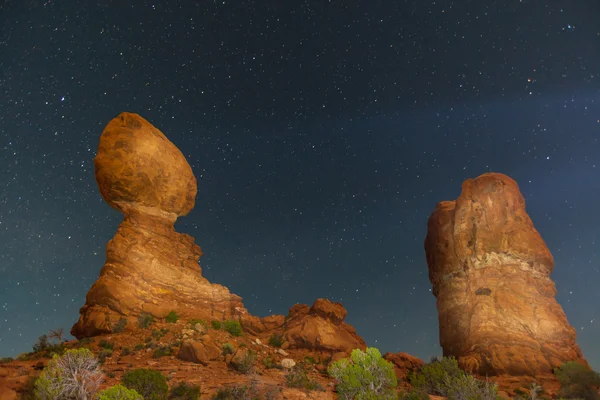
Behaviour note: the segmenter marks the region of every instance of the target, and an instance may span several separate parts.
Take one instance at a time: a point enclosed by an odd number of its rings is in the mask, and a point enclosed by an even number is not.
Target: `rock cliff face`
[[[106,261],[98,279],[88,292],[85,305],[81,308],[79,321],[73,326],[71,333],[78,338],[111,332],[115,324],[122,318],[128,319],[126,330],[137,326],[137,317],[142,313],[148,313],[160,319],[172,310],[184,317],[213,319],[242,318],[247,314],[240,297],[230,293],[226,287],[211,283],[202,276],[198,261],[203,252],[189,235],[177,233],[174,229],[175,220],[193,209],[197,189],[196,180],[184,156],[159,130],[137,114],[123,113],[108,123],[101,136],[97,155],[94,161],[96,178],[102,196],[109,205],[126,215],[115,236],[107,245]]]
[[[461,194],[456,201],[440,202],[429,219],[425,247],[430,278],[437,301],[440,330],[440,342],[445,356],[455,356],[466,371],[484,375],[534,376],[552,372],[553,368],[567,361],[577,361],[587,365],[575,340],[575,330],[570,326],[562,309],[555,299],[556,291],[554,282],[549,278],[554,266],[553,257],[526,212],[524,199],[515,181],[503,174],[489,173],[464,182]]]

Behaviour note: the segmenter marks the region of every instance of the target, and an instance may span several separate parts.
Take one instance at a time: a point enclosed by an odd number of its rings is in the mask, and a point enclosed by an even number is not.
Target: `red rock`
[[[103,197],[111,206],[124,213],[125,217],[115,236],[107,245],[106,262],[97,281],[93,284],[86,297],[86,302],[80,311],[81,316],[70,332],[78,338],[111,332],[115,324],[122,318],[128,319],[127,330],[136,328],[138,316],[142,313],[152,314],[156,318],[164,318],[172,309],[182,317],[210,319],[241,318],[247,314],[240,297],[230,293],[226,287],[211,283],[203,277],[198,261],[203,252],[190,236],[175,232],[174,223],[178,216],[186,214],[193,208],[196,194],[196,181],[184,156],[161,132],[137,114],[123,113],[109,123],[102,134],[95,162],[96,178]]]
[[[407,377],[410,373],[418,373],[425,363],[420,359],[416,357],[406,353],[401,352],[399,353],[392,353],[388,352],[383,355],[383,358],[393,364],[396,375],[399,381],[405,381]]]
[[[341,320],[346,315],[346,311],[341,304],[331,302],[325,299],[318,299],[310,309],[305,305],[296,305],[290,309],[290,313],[285,324],[283,334],[291,349],[302,348],[317,351],[342,352],[349,353],[356,348],[365,349],[366,345],[362,338],[356,334],[355,329]]]
[[[430,278],[437,301],[440,329],[440,343],[446,356],[455,356],[463,369],[484,376],[539,376],[552,373],[553,368],[567,361],[576,361],[587,365],[575,340],[575,330],[570,326],[562,309],[555,299],[556,289],[550,275],[554,267],[553,257],[525,210],[525,202],[515,181],[503,174],[489,173],[464,182],[461,194],[456,201],[440,202],[429,219],[425,247]]]
[[[317,299],[309,311],[309,315],[317,315],[332,322],[334,325],[338,325],[342,323],[347,313],[347,312],[341,303],[334,303],[326,299]]]
[[[182,360],[206,365],[210,361],[216,360],[221,356],[221,351],[214,343],[210,342],[190,341],[192,340],[183,342],[178,354],[177,357]]]

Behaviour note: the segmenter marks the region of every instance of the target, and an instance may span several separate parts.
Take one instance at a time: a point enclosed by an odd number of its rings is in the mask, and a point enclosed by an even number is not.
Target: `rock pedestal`
[[[556,289],[550,275],[554,267],[553,257],[525,210],[525,201],[515,181],[503,174],[489,173],[464,182],[461,194],[457,200],[440,202],[429,219],[425,247],[430,278],[437,301],[440,331],[440,342],[445,356],[455,356],[463,369],[484,376],[534,376],[552,373],[553,368],[567,361],[577,361],[587,365],[577,344],[575,330],[570,326],[562,309],[555,299]]]
[[[211,283],[203,277],[198,262],[202,252],[189,235],[177,233],[173,227],[177,217],[185,215],[193,209],[197,189],[196,180],[183,154],[156,128],[137,114],[123,113],[108,123],[101,136],[97,155],[94,161],[96,180],[104,200],[114,208],[125,214],[124,220],[107,246],[106,261],[98,279],[92,286],[86,297],[86,304],[80,309],[80,318],[70,331],[77,338],[109,333],[122,318],[127,319],[126,330],[136,326],[139,314],[146,313],[162,319],[172,310],[183,317],[212,319],[241,318],[247,314],[240,297],[230,293],[226,287]]]

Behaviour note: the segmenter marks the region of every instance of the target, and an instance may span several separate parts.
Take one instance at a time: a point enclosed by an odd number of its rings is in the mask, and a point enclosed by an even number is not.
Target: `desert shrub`
[[[51,360],[35,382],[34,387],[34,392],[37,399],[42,400],[67,399],[91,399],[98,389],[103,379],[103,374],[99,366],[98,362],[94,357],[90,350],[84,348],[68,350],[63,356],[54,355]]]
[[[222,353],[223,355],[232,354],[234,353],[234,348],[232,344],[227,342],[222,345]]]
[[[180,318],[175,311],[171,310],[165,317],[165,321],[168,323],[176,323]]]
[[[153,358],[158,359],[156,358],[160,358],[164,356],[170,356],[173,354],[172,350],[170,346],[161,346],[157,348],[156,348],[153,354]]]
[[[563,364],[554,370],[556,376],[561,385],[558,395],[564,398],[580,398],[588,400],[595,400],[599,399],[598,390],[600,387],[600,375],[594,371],[578,363],[572,361]]]
[[[114,344],[103,339],[99,341],[98,347],[106,349],[114,350]]]
[[[226,320],[223,325],[225,330],[233,336],[241,336],[243,332],[242,329],[241,325],[239,321],[231,320]]]
[[[124,331],[128,321],[126,318],[121,318],[115,325],[112,330],[113,333],[119,333]]]
[[[312,365],[316,365],[317,363],[317,361],[313,358],[315,357],[310,356],[306,356],[304,360],[306,364]]]
[[[97,400],[144,400],[142,396],[136,391],[132,389],[129,389],[122,385],[117,385],[99,392],[98,395]]]
[[[430,396],[423,390],[413,388],[407,392],[401,392],[398,397],[399,400],[430,400]]]
[[[274,362],[271,358],[272,357],[268,357],[263,360],[263,363],[266,369],[282,369],[282,366],[279,364]]]
[[[58,343],[54,343],[49,340],[48,335],[43,335],[38,338],[38,340],[33,346],[33,353],[45,353],[45,355],[50,356],[56,354],[60,355],[64,354],[65,348],[62,342]]]
[[[127,372],[122,376],[121,381],[124,386],[130,389],[133,389],[143,396],[144,400],[163,400],[167,398],[168,386],[166,378],[158,371],[146,369],[137,369]]]
[[[159,330],[158,329],[154,329],[152,332],[152,337],[158,340],[167,334],[170,331],[166,328],[163,328]]]
[[[457,360],[452,357],[446,357],[439,359],[435,359],[431,362],[423,366],[420,373],[409,375],[409,381],[413,387],[431,394],[442,396],[446,396],[448,378],[453,379],[464,374],[464,372],[459,368]]]
[[[189,385],[185,382],[181,382],[180,384],[172,388],[168,398],[170,400],[196,400],[200,398],[200,388],[195,385]]]
[[[121,352],[121,356],[126,356],[132,353],[131,352],[131,351],[129,347],[124,347],[126,348],[123,348]]]
[[[208,324],[205,320],[199,319],[191,319],[189,322],[190,325],[193,329],[197,324],[201,324],[205,329],[208,329],[209,325]]]
[[[378,349],[374,348],[367,348],[365,352],[358,349],[353,350],[350,359],[345,358],[335,362],[328,367],[328,372],[331,377],[335,378],[337,382],[336,389],[340,398],[363,400],[373,400],[396,399],[395,389],[397,385],[397,381],[392,364],[382,358]]]
[[[136,344],[134,348],[134,350],[138,351],[144,349],[145,345],[143,344]]]
[[[314,380],[309,378],[304,370],[300,368],[295,368],[291,371],[285,375],[287,387],[298,388],[302,388],[308,390],[324,390],[321,384]]]
[[[283,344],[284,340],[283,339],[283,335],[280,333],[275,333],[271,335],[269,339],[269,344],[274,347],[280,348]]]
[[[98,354],[98,359],[99,363],[104,364],[105,360],[113,355],[113,350],[109,348],[103,348]]]
[[[154,321],[154,317],[151,314],[142,312],[138,317],[138,324],[140,328],[146,328],[150,326]]]
[[[222,329],[223,325],[221,321],[216,320],[212,320],[211,323],[213,329],[218,330]]]
[[[0,364],[4,363],[8,363],[13,361],[13,358],[11,357],[2,357],[4,358],[0,358]]]
[[[234,368],[239,372],[246,374],[252,373],[254,366],[256,359],[256,352],[251,349],[246,350],[242,360],[233,364]]]
[[[214,400],[250,400],[261,399],[260,394],[261,394],[257,387],[256,383],[253,380],[250,385],[244,385],[236,384],[230,385],[220,388],[216,394],[211,398]]]
[[[446,397],[450,400],[495,400],[497,396],[497,385],[488,381],[482,381],[467,373],[462,373],[457,376],[452,377],[447,375],[446,379]]]

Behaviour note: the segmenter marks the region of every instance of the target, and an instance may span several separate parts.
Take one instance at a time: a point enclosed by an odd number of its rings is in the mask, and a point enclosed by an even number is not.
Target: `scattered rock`
[[[285,358],[280,361],[280,365],[284,368],[287,369],[292,369],[296,364],[296,363],[293,359],[287,358]]]

